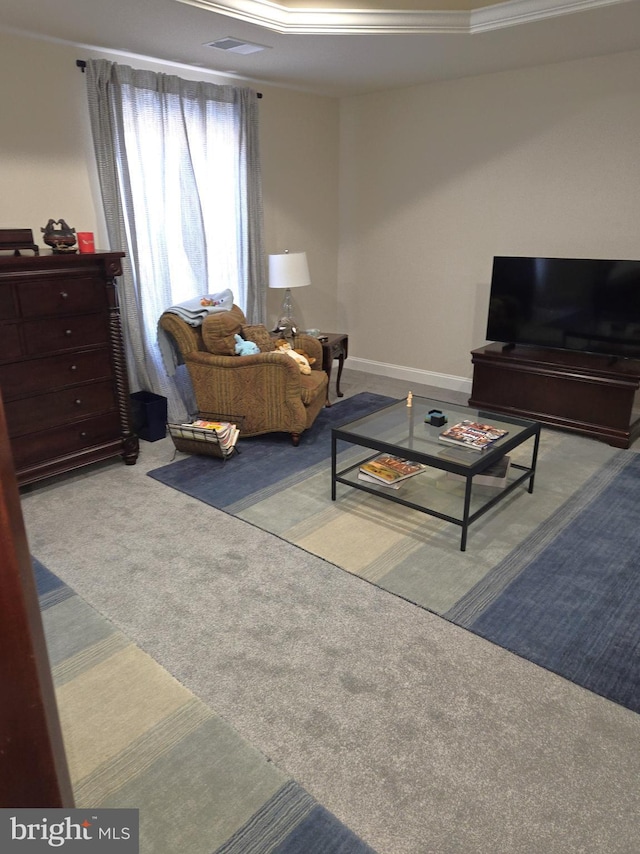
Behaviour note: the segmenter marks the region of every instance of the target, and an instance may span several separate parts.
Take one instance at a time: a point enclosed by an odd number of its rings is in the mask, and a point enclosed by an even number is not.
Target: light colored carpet
[[[374,853],[302,789],[179,682],[41,564],[35,563],[41,609],[76,808],[129,808],[138,809],[140,854],[187,851],[191,854],[241,854],[248,851],[260,854],[282,849],[294,854],[311,854],[332,849],[367,854]],[[305,844],[309,836],[317,846]]]
[[[637,565],[640,535],[636,522],[640,486],[637,455],[543,428],[535,490],[530,494],[521,483],[518,492],[496,494],[495,488],[478,486],[472,490],[471,503],[481,507],[489,499],[504,499],[480,519],[466,553],[459,551],[459,527],[386,499],[399,496],[418,505],[424,501],[460,520],[465,496],[464,484],[433,468],[401,483],[401,491],[375,495],[338,484],[335,501],[330,501],[331,426],[346,423],[377,407],[383,416],[393,398],[361,393],[323,412],[314,428],[314,440],[295,448],[281,435],[246,440],[241,455],[227,466],[208,456],[189,454],[148,474],[166,485],[254,524],[438,615],[636,712],[640,712],[640,673],[636,659],[640,650],[639,595]],[[359,485],[354,473],[368,450],[339,441],[338,470],[351,469],[350,483]],[[532,458],[534,439],[509,453],[526,471]],[[412,411],[419,424],[433,402],[415,396]],[[453,421],[452,406],[444,404],[445,411]]]
[[[331,488],[329,465],[325,465],[315,475],[264,496],[252,496],[230,512],[363,578],[438,613],[447,612],[523,539],[550,516],[616,452],[608,446],[588,439],[545,429],[542,433],[534,493],[529,495],[524,488],[516,491],[470,527],[466,552],[460,552],[460,527],[339,484],[336,502],[327,501]],[[423,481],[427,478],[450,503],[449,512],[459,515],[465,485],[448,480],[443,472],[429,470],[402,485],[403,497],[409,500],[423,488]],[[513,461],[528,464],[531,458],[531,446],[528,442],[510,454]]]
[[[142,445],[142,458],[134,468],[111,463],[26,490],[22,503],[32,552],[236,729],[381,854],[540,854],[636,852],[639,826],[640,716],[598,697],[272,535],[155,482],[145,472],[171,460],[173,446],[167,441]],[[342,386],[350,393],[363,389],[401,396],[403,384],[374,383],[345,370]]]

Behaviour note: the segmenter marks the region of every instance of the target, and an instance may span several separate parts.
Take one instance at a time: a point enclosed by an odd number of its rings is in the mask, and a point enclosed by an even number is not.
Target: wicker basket
[[[236,446],[226,452],[220,446],[217,435],[213,430],[194,426],[187,424],[181,424],[169,423],[167,426],[176,450],[194,454],[202,454],[227,459],[239,451]],[[240,416],[206,413],[199,413],[195,418],[213,421],[229,422],[241,429],[244,417]]]

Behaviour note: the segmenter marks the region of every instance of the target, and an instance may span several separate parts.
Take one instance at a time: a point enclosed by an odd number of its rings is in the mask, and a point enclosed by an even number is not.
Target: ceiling
[[[259,84],[285,86],[334,97],[341,97],[441,80],[640,49],[640,0],[514,0],[494,5],[485,0],[346,0],[342,5],[336,0],[288,0],[278,3],[253,0],[59,0],[1,0],[0,29],[79,45],[78,58],[83,58],[82,47],[121,51],[129,65],[137,55],[207,69]],[[264,46],[266,50],[244,55],[208,47],[206,43],[228,37]]]

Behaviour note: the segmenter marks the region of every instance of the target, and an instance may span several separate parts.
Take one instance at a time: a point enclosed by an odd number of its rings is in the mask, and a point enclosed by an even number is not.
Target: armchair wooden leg
[[[292,440],[292,444],[297,447],[299,444],[300,438],[300,434],[298,433],[292,433],[291,436]]]

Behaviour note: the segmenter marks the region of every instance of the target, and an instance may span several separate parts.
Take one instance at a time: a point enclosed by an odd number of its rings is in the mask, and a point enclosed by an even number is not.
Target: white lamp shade
[[[269,288],[293,288],[310,285],[311,283],[306,252],[297,252],[272,255],[269,256]]]

